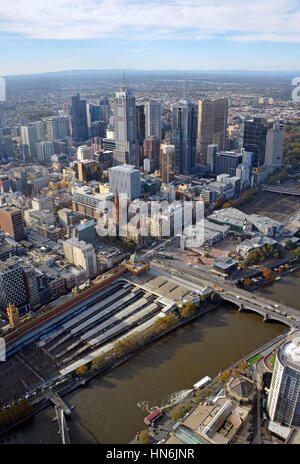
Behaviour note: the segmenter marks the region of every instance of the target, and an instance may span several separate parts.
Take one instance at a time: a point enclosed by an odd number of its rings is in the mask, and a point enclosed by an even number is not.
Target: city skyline
[[[14,0],[7,4],[0,0],[1,14],[0,25],[1,59],[0,75],[25,74],[75,69],[135,69],[148,70],[211,70],[222,69],[226,70],[297,71],[300,39],[299,27],[300,5],[293,0],[277,0],[276,9],[270,0],[263,3],[255,0],[248,5],[241,1],[228,0],[221,4],[215,0],[208,3],[204,0],[199,1],[167,0],[116,0],[112,2],[88,0],[84,2],[73,0],[69,3],[65,0],[45,1],[41,9],[37,2]]]

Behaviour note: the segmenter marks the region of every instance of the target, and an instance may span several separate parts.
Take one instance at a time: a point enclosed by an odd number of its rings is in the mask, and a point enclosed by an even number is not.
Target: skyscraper
[[[28,146],[30,158],[33,159],[36,157],[36,144],[38,141],[37,128],[35,124],[31,124],[27,126],[21,126],[21,130],[22,142]]]
[[[244,121],[244,125],[243,146],[247,152],[253,152],[253,167],[258,167],[263,165],[265,161],[266,140],[267,130],[266,122],[264,118],[255,117],[253,120],[248,120]]]
[[[175,151],[175,147],[174,145],[166,144],[161,144],[160,147],[160,177],[162,178],[162,182],[164,183],[168,183],[173,180],[174,176],[174,165]]]
[[[161,138],[161,106],[158,102],[154,101],[150,101],[145,103],[145,137],[155,136],[160,142]]]
[[[173,121],[172,126],[172,144],[175,145],[175,172],[183,174],[190,174],[195,165],[196,159],[196,149],[197,127],[197,119],[196,106],[188,100],[180,100],[179,103],[174,104],[172,110],[172,117]]]
[[[127,195],[129,202],[140,196],[141,192],[141,187],[140,172],[138,169],[134,169],[134,166],[126,165],[112,167],[108,169],[109,179],[109,189],[114,195],[116,191],[121,195]]]
[[[268,399],[268,412],[271,420],[289,427],[300,427],[300,329],[288,336],[287,340],[277,351],[273,374]]]
[[[136,106],[137,128],[137,135],[138,143],[143,146],[143,142],[145,138],[145,113],[144,104],[142,103],[137,105]]]
[[[54,146],[53,142],[49,141],[44,141],[36,143],[36,156],[37,160],[42,162],[43,163],[48,163],[51,161],[51,157],[54,153]]]
[[[220,151],[225,149],[226,132],[228,111],[228,100],[223,98],[222,99],[212,100],[203,100],[198,102],[198,134],[197,145],[198,161],[205,163],[207,162],[207,146],[210,144],[217,144]]]
[[[114,99],[114,111],[115,137],[116,147],[114,151],[114,164],[131,164],[136,166],[138,163],[138,145],[137,140],[136,117],[136,109],[135,98],[130,89],[126,88],[125,81],[121,91],[116,92],[116,95]]]
[[[72,137],[75,142],[86,141],[88,138],[87,111],[86,110],[86,100],[80,100],[80,95],[78,92],[77,95],[72,97],[71,113],[72,123]]]
[[[99,103],[100,103],[100,120],[105,122],[107,126],[109,124],[110,112],[110,106],[109,101],[107,97],[105,97],[101,99]]]
[[[283,126],[282,126],[277,122],[274,123],[272,128],[267,131],[266,141],[265,164],[273,166],[282,166],[283,149],[285,130]]]
[[[52,117],[45,119],[45,120],[47,139],[47,140],[51,141],[55,140],[62,139],[70,135],[70,122],[69,118],[65,117]]]

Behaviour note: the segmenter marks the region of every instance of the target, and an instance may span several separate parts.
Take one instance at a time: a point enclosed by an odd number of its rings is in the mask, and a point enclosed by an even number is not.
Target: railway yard
[[[192,297],[190,290],[175,283],[149,275],[147,280],[152,284],[142,281],[135,282],[135,278],[127,279],[122,277],[115,280],[108,286],[86,299],[76,304],[69,310],[61,314],[49,323],[45,334],[35,338],[32,342],[19,345],[18,350],[9,356],[5,362],[0,364],[0,389],[1,407],[18,401],[24,396],[31,399],[47,385],[61,376],[74,370],[73,365],[78,366],[91,359],[95,352],[108,349],[118,340],[137,330],[142,330],[166,313],[173,307],[176,300]]]

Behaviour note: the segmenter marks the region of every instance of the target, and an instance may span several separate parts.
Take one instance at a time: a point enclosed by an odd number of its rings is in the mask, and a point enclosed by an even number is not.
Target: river
[[[76,406],[69,421],[71,443],[126,443],[132,439],[137,431],[143,429],[143,419],[154,406],[163,407],[174,404],[186,395],[196,381],[206,375],[213,376],[270,339],[287,331],[287,327],[275,322],[263,323],[262,317],[253,313],[238,313],[234,306],[225,304],[180,329],[149,347],[127,362],[105,375],[93,379],[89,384],[70,394],[65,398],[68,404]],[[50,422],[54,416],[54,407],[41,412],[5,439],[5,443],[60,443],[57,432],[57,422]],[[285,277],[280,281],[259,290],[262,295],[279,302],[283,301],[287,304],[300,310],[299,288],[300,282],[300,271]]]

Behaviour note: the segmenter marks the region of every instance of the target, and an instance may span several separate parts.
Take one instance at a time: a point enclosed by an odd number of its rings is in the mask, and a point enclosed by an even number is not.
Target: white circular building
[[[268,412],[271,420],[289,427],[300,427],[300,330],[297,330],[288,336],[286,342],[278,349],[270,389],[268,400]]]

